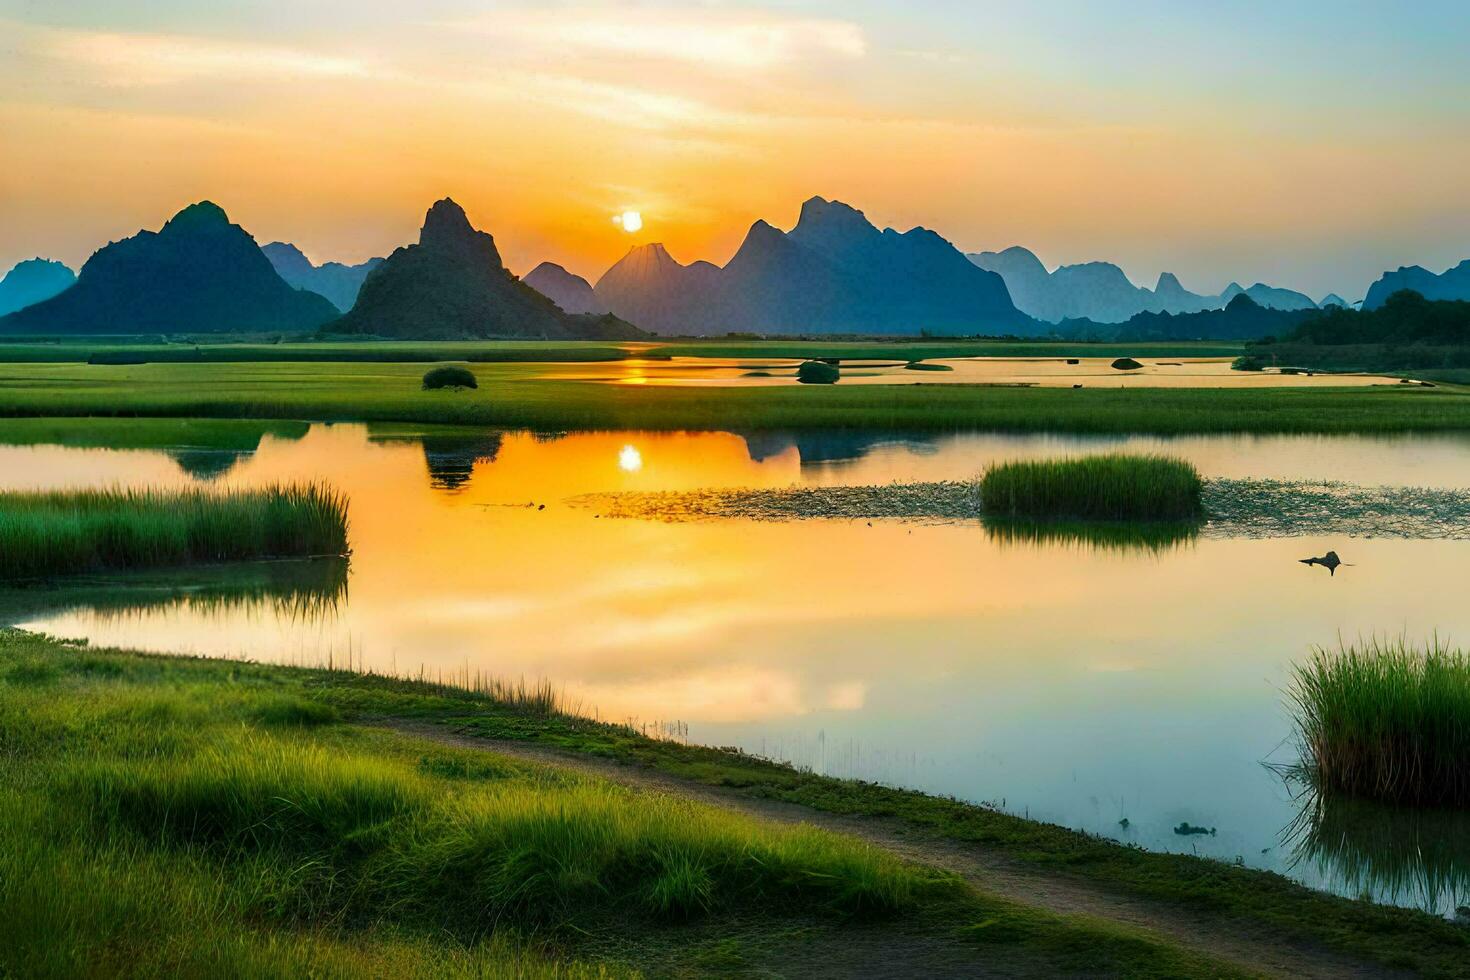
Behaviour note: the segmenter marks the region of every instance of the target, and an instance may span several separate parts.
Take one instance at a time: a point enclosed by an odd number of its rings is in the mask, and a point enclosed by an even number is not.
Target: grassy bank
[[[947,975],[1238,976],[1238,971],[1095,919],[1060,917],[978,893],[953,878],[846,837],[810,828],[769,824],[673,796],[630,790],[594,777],[354,725],[359,714],[429,717],[471,710],[515,726],[574,724],[537,699],[517,703],[421,684],[321,671],[159,657],[79,648],[30,634],[0,631],[0,759],[7,785],[0,797],[0,975],[36,977],[185,975],[444,976],[801,975],[803,963],[861,971],[869,956]]]
[[[1186,461],[1160,456],[1109,454],[1067,459],[1007,462],[990,467],[981,477],[980,488],[986,516],[1014,518],[1111,521],[1137,520],[1175,522],[1201,518],[1203,481],[1194,466]]]
[[[1470,430],[1470,392],[1444,388],[1272,389],[1028,389],[959,385],[790,386],[745,388],[645,387],[547,379],[545,367],[532,364],[473,365],[478,391],[421,391],[422,366],[411,364],[280,364],[156,364],[124,367],[43,364],[15,365],[0,380],[0,417],[112,416],[117,417],[322,420],[460,424],[556,431],[583,429],[732,429],[743,430],[882,429],[920,432],[971,429],[1025,432],[1123,433],[1384,433]]]
[[[150,490],[88,490],[38,493],[0,492],[0,580],[30,579],[99,572],[269,558],[341,555],[347,552],[347,511],[345,498],[318,483],[221,492]]]
[[[1411,805],[1470,806],[1470,654],[1434,642],[1421,649],[1404,642],[1373,639],[1332,651],[1318,650],[1307,663],[1297,666],[1290,691],[1309,775],[1321,794],[1336,793]]]

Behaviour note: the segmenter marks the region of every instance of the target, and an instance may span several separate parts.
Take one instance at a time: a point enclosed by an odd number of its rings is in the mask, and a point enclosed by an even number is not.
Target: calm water
[[[928,360],[924,363],[944,370],[914,370],[901,360],[842,360],[840,384],[978,384],[1055,387],[1187,387],[1192,388],[1331,387],[1402,384],[1397,378],[1358,374],[1283,374],[1274,369],[1253,372],[1232,370],[1233,358],[1143,358],[1141,368],[1123,372],[1111,367],[1113,358],[973,357]],[[662,359],[636,359],[588,364],[571,363],[542,365],[541,378],[588,381],[624,385],[698,387],[798,385],[795,374],[801,359],[674,357]]]
[[[1282,835],[1301,807],[1264,763],[1294,761],[1283,694],[1290,664],[1312,646],[1375,631],[1470,638],[1470,604],[1463,601],[1470,542],[1322,539],[1204,540],[1158,554],[994,541],[977,526],[850,522],[669,524],[605,519],[563,501],[587,492],[970,478],[992,460],[1116,449],[1162,449],[1192,459],[1206,475],[1470,487],[1470,441],[1458,438],[1365,439],[1300,437],[1088,440],[984,435],[921,438],[621,433],[375,439],[362,425],[316,426],[300,441],[266,439],[252,456],[0,446],[0,487],[15,488],[157,484],[249,485],[300,478],[327,479],[350,495],[353,551],[346,597],[332,608],[267,603],[70,611],[25,624],[51,633],[149,649],[309,663],[352,658],[382,670],[477,671],[552,680],[605,718],[685,721],[692,741],[737,746],[828,772],[946,793],[1161,850],[1197,852],[1289,873],[1316,886],[1446,910],[1468,900],[1464,862],[1453,853],[1430,873],[1387,854],[1380,863],[1346,858],[1340,833],[1330,859],[1301,859]],[[1401,828],[1384,814],[1360,847],[1423,853],[1412,835],[1446,836],[1441,829]],[[1333,577],[1295,561],[1331,549],[1353,564]],[[1180,822],[1215,829],[1214,836],[1177,836]]]

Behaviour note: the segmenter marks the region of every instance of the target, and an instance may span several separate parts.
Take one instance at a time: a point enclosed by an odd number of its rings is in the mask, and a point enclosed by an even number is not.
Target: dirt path
[[[1027,866],[980,846],[935,838],[899,820],[831,814],[796,804],[752,797],[735,790],[685,780],[641,766],[569,752],[535,744],[465,735],[433,724],[393,719],[378,722],[397,731],[460,747],[485,750],[524,760],[559,766],[596,775],[630,787],[673,794],[763,819],[784,823],[803,823],[856,837],[918,863],[954,872],[981,891],[1060,914],[1079,914],[1130,926],[1173,944],[1257,973],[1296,978],[1370,978],[1410,976],[1351,958],[1281,934],[1257,923],[1183,910],[1168,904],[1119,894],[1081,880]]]

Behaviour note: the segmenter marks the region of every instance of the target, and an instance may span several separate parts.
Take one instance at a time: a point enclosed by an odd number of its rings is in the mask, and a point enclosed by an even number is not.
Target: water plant
[[[478,387],[476,377],[468,368],[456,365],[443,365],[431,369],[424,374],[422,380],[422,390],[431,390],[451,388],[467,388],[474,389]]]
[[[19,492],[0,493],[0,581],[87,573],[269,558],[341,555],[347,552],[347,498],[318,482],[216,492],[158,489],[112,489],[33,493]]]
[[[987,516],[1108,521],[1136,520],[1155,521],[1190,521],[1201,517],[1203,481],[1194,465],[1180,459],[1155,455],[1112,454],[1036,461],[1013,461],[989,467],[979,482]]]
[[[1418,647],[1405,640],[1370,639],[1340,646],[1335,652],[1317,647],[1308,660],[1295,666],[1289,690],[1306,773],[1320,794],[1336,793],[1409,805],[1470,806],[1470,655],[1435,638]]]

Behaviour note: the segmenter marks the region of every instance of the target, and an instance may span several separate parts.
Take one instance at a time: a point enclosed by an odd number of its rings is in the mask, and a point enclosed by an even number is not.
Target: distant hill
[[[523,282],[551,300],[566,313],[607,313],[607,308],[597,298],[590,283],[585,279],[568,271],[560,265],[549,262],[542,262],[523,278]]]
[[[1223,308],[1180,314],[1142,312],[1117,327],[1115,337],[1121,340],[1254,340],[1291,332],[1308,317],[1320,315],[1315,306],[1310,310],[1285,310],[1266,307],[1258,303],[1246,292],[1242,291],[1234,296]]]
[[[76,281],[76,274],[64,263],[38,258],[19,262],[0,281],[0,316],[19,310],[56,295],[68,288]]]
[[[683,266],[661,244],[636,246],[597,282],[594,294],[615,313],[659,333],[720,334],[737,331],[773,334],[867,333],[897,335],[1003,333],[1028,329],[1032,321],[1014,307],[1001,277],[971,264],[956,248],[929,229],[878,230],[859,210],[815,196],[804,203],[796,227],[786,233],[764,221],[754,223],[737,252],[723,268],[704,261]]]
[[[1319,309],[1326,309],[1330,307],[1335,306],[1347,309],[1351,309],[1353,305],[1337,294],[1333,293],[1329,293],[1320,300],[1317,305]]]
[[[1470,300],[1470,259],[1465,261],[1441,274],[1437,275],[1420,266],[1401,267],[1396,272],[1387,272],[1369,288],[1362,309],[1369,311],[1382,307],[1393,294],[1403,290],[1410,290],[1430,300]]]
[[[144,231],[98,250],[82,268],[74,286],[52,297],[0,319],[0,331],[29,334],[92,334],[119,333],[302,331],[314,329],[337,315],[331,303],[319,295],[290,287],[275,271],[254,240],[216,205],[206,201],[184,208],[157,232]]]
[[[280,276],[288,283],[297,288],[312,291],[327,298],[342,312],[349,310],[355,302],[362,283],[369,272],[384,261],[381,257],[375,257],[356,265],[348,265],[338,262],[328,262],[320,266],[315,265],[293,243],[273,242],[262,247],[262,251]]]
[[[569,314],[505,269],[491,234],[473,229],[463,209],[449,198],[436,202],[428,211],[417,244],[398,248],[366,277],[352,310],[325,328],[330,332],[417,339],[467,339],[506,337],[560,339],[574,338],[609,339],[644,336],[641,331],[615,317]]]
[[[1238,294],[1248,293],[1259,306],[1291,310],[1316,308],[1316,304],[1303,294],[1258,284],[1247,290],[1233,283],[1220,295],[1198,294],[1186,289],[1173,273],[1162,273],[1154,290],[1134,285],[1117,265],[1105,262],[1091,262],[1060,267],[1050,272],[1034,253],[1018,245],[999,252],[972,253],[967,257],[979,267],[1001,274],[1019,310],[1043,322],[1056,323],[1072,320],[1087,320],[1097,323],[1122,323],[1143,312],[1178,314],[1221,309]]]
[[[1222,304],[1227,304],[1238,295],[1245,294],[1262,307],[1287,311],[1317,309],[1317,304],[1305,294],[1284,288],[1272,287],[1262,283],[1257,283],[1247,289],[1240,287],[1238,283],[1233,282],[1221,293]]]

